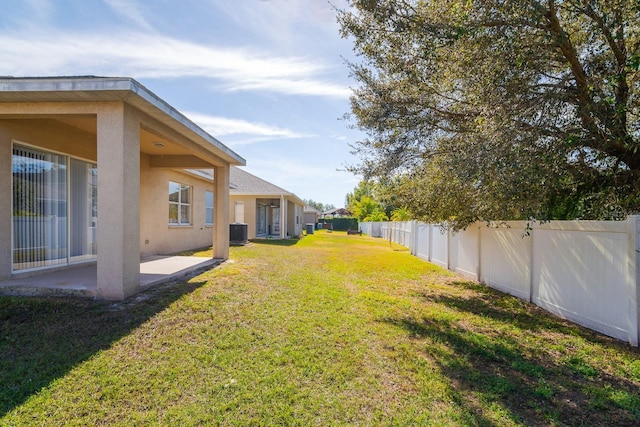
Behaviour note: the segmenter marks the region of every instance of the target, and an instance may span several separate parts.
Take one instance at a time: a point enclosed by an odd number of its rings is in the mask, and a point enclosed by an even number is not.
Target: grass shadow
[[[249,241],[253,244],[265,245],[282,246],[293,246],[297,244],[300,240],[299,238],[279,239],[266,239],[257,238]]]
[[[424,318],[420,320],[405,318],[388,318],[383,321],[404,330],[413,338],[425,339],[428,343],[423,350],[429,358],[435,361],[441,372],[449,378],[452,389],[452,396],[456,403],[472,413],[486,425],[494,425],[483,416],[485,405],[497,405],[503,408],[502,412],[516,424],[535,425],[588,425],[597,426],[614,425],[625,426],[640,425],[640,400],[637,396],[637,385],[625,378],[614,376],[592,367],[588,371],[578,364],[562,363],[552,360],[545,351],[536,351],[519,341],[516,336],[501,334],[492,335],[479,333],[444,319]]]
[[[431,302],[444,305],[455,310],[493,319],[493,320],[513,325],[520,329],[532,331],[544,331],[553,330],[564,334],[577,335],[592,342],[603,344],[611,344],[619,342],[613,338],[605,336],[559,317],[529,302],[491,288],[483,284],[467,281],[455,281],[450,284],[455,287],[473,291],[469,296],[432,295],[425,292],[419,296]]]
[[[206,282],[189,282],[185,281],[162,284],[135,295],[124,301],[114,302],[73,297],[10,297],[0,296],[0,385],[0,418],[39,391],[67,373],[75,366],[89,359],[97,353],[108,348],[116,341],[125,336],[154,315],[162,311],[178,299],[202,286]]]

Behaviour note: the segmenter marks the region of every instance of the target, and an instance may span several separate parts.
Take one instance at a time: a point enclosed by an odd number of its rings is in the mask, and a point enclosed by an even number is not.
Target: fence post
[[[478,258],[478,263],[476,273],[477,277],[477,281],[481,283],[483,282],[482,277],[482,249],[481,251],[482,245],[482,223],[478,222],[477,224],[478,228],[477,250]]]
[[[433,261],[432,260],[432,250],[433,230],[433,225],[429,223],[427,227],[428,227],[428,257],[427,257],[429,262]]]
[[[417,244],[418,240],[417,233],[417,221],[412,219],[411,224],[411,246],[412,244],[411,253],[415,256],[417,256],[418,251],[417,250],[418,245]]]
[[[534,301],[534,276],[535,256],[535,247],[534,242],[535,226],[535,222],[530,225],[529,235],[530,239],[529,248],[530,257],[529,258],[529,276],[528,280],[529,292],[529,301],[537,305],[538,304]],[[535,299],[537,299],[536,295]]]
[[[446,265],[448,270],[451,270],[450,256],[451,252],[451,229],[448,224],[447,227],[447,238],[446,242],[447,246],[446,255]]]
[[[640,309],[640,292],[639,288],[640,284],[640,241],[639,237],[640,229],[640,216],[634,215],[630,215],[627,219],[628,249],[628,335],[630,344],[637,347],[639,345],[640,335],[639,317],[638,313]]]

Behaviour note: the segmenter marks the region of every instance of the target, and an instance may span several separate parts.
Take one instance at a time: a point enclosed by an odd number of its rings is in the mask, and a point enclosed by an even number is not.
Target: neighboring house
[[[310,206],[305,206],[304,209],[304,216],[303,223],[306,224],[317,224],[319,220],[319,216],[322,215],[320,211]]]
[[[346,217],[351,217],[352,213],[347,210],[343,208],[337,208],[329,210],[323,212],[322,215],[323,218]]]
[[[231,222],[248,224],[248,239],[267,237],[282,239],[298,236],[302,233],[304,202],[294,194],[253,175],[237,167],[232,167],[230,171],[230,180],[231,186],[229,204],[229,217]]]
[[[82,263],[96,263],[97,277],[96,295],[108,299],[123,299],[140,290],[140,257],[148,255],[165,254],[214,244],[214,258],[227,259],[229,251],[228,196],[230,166],[246,164],[244,159],[218,141],[135,80],[129,78],[62,77],[58,78],[0,78],[0,199],[6,208],[0,210],[0,281]]]

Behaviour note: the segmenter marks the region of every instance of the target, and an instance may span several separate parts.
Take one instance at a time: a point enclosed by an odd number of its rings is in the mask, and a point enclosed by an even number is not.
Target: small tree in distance
[[[319,212],[323,212],[329,210],[335,209],[335,206],[332,204],[324,204],[320,202],[317,202],[311,199],[303,199],[303,201],[306,205],[315,209],[319,211]]]
[[[359,221],[366,222],[388,221],[389,218],[382,208],[379,202],[368,196],[362,196],[359,200],[355,200],[351,206],[351,210],[353,214]]]

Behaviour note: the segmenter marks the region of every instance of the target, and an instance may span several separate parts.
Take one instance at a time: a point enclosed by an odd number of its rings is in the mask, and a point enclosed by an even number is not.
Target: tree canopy
[[[365,178],[391,182],[398,206],[406,206],[413,217],[429,221],[449,221],[458,228],[478,220],[519,219],[614,219],[640,211],[640,3],[636,0],[546,0],[542,1],[404,0],[353,0],[350,8],[339,12],[342,35],[353,39],[358,59],[349,65],[358,84],[351,98],[351,122],[369,135],[352,146],[362,162],[349,168]]]
[[[332,204],[324,204],[320,202],[315,201],[312,199],[302,199],[305,204],[305,205],[313,208],[319,211],[319,212],[323,212],[328,210],[335,209],[335,206]]]
[[[390,212],[393,208],[388,204],[382,187],[377,183],[371,180],[361,180],[351,193],[346,194],[346,206],[359,221],[369,222],[376,221],[388,221]]]

